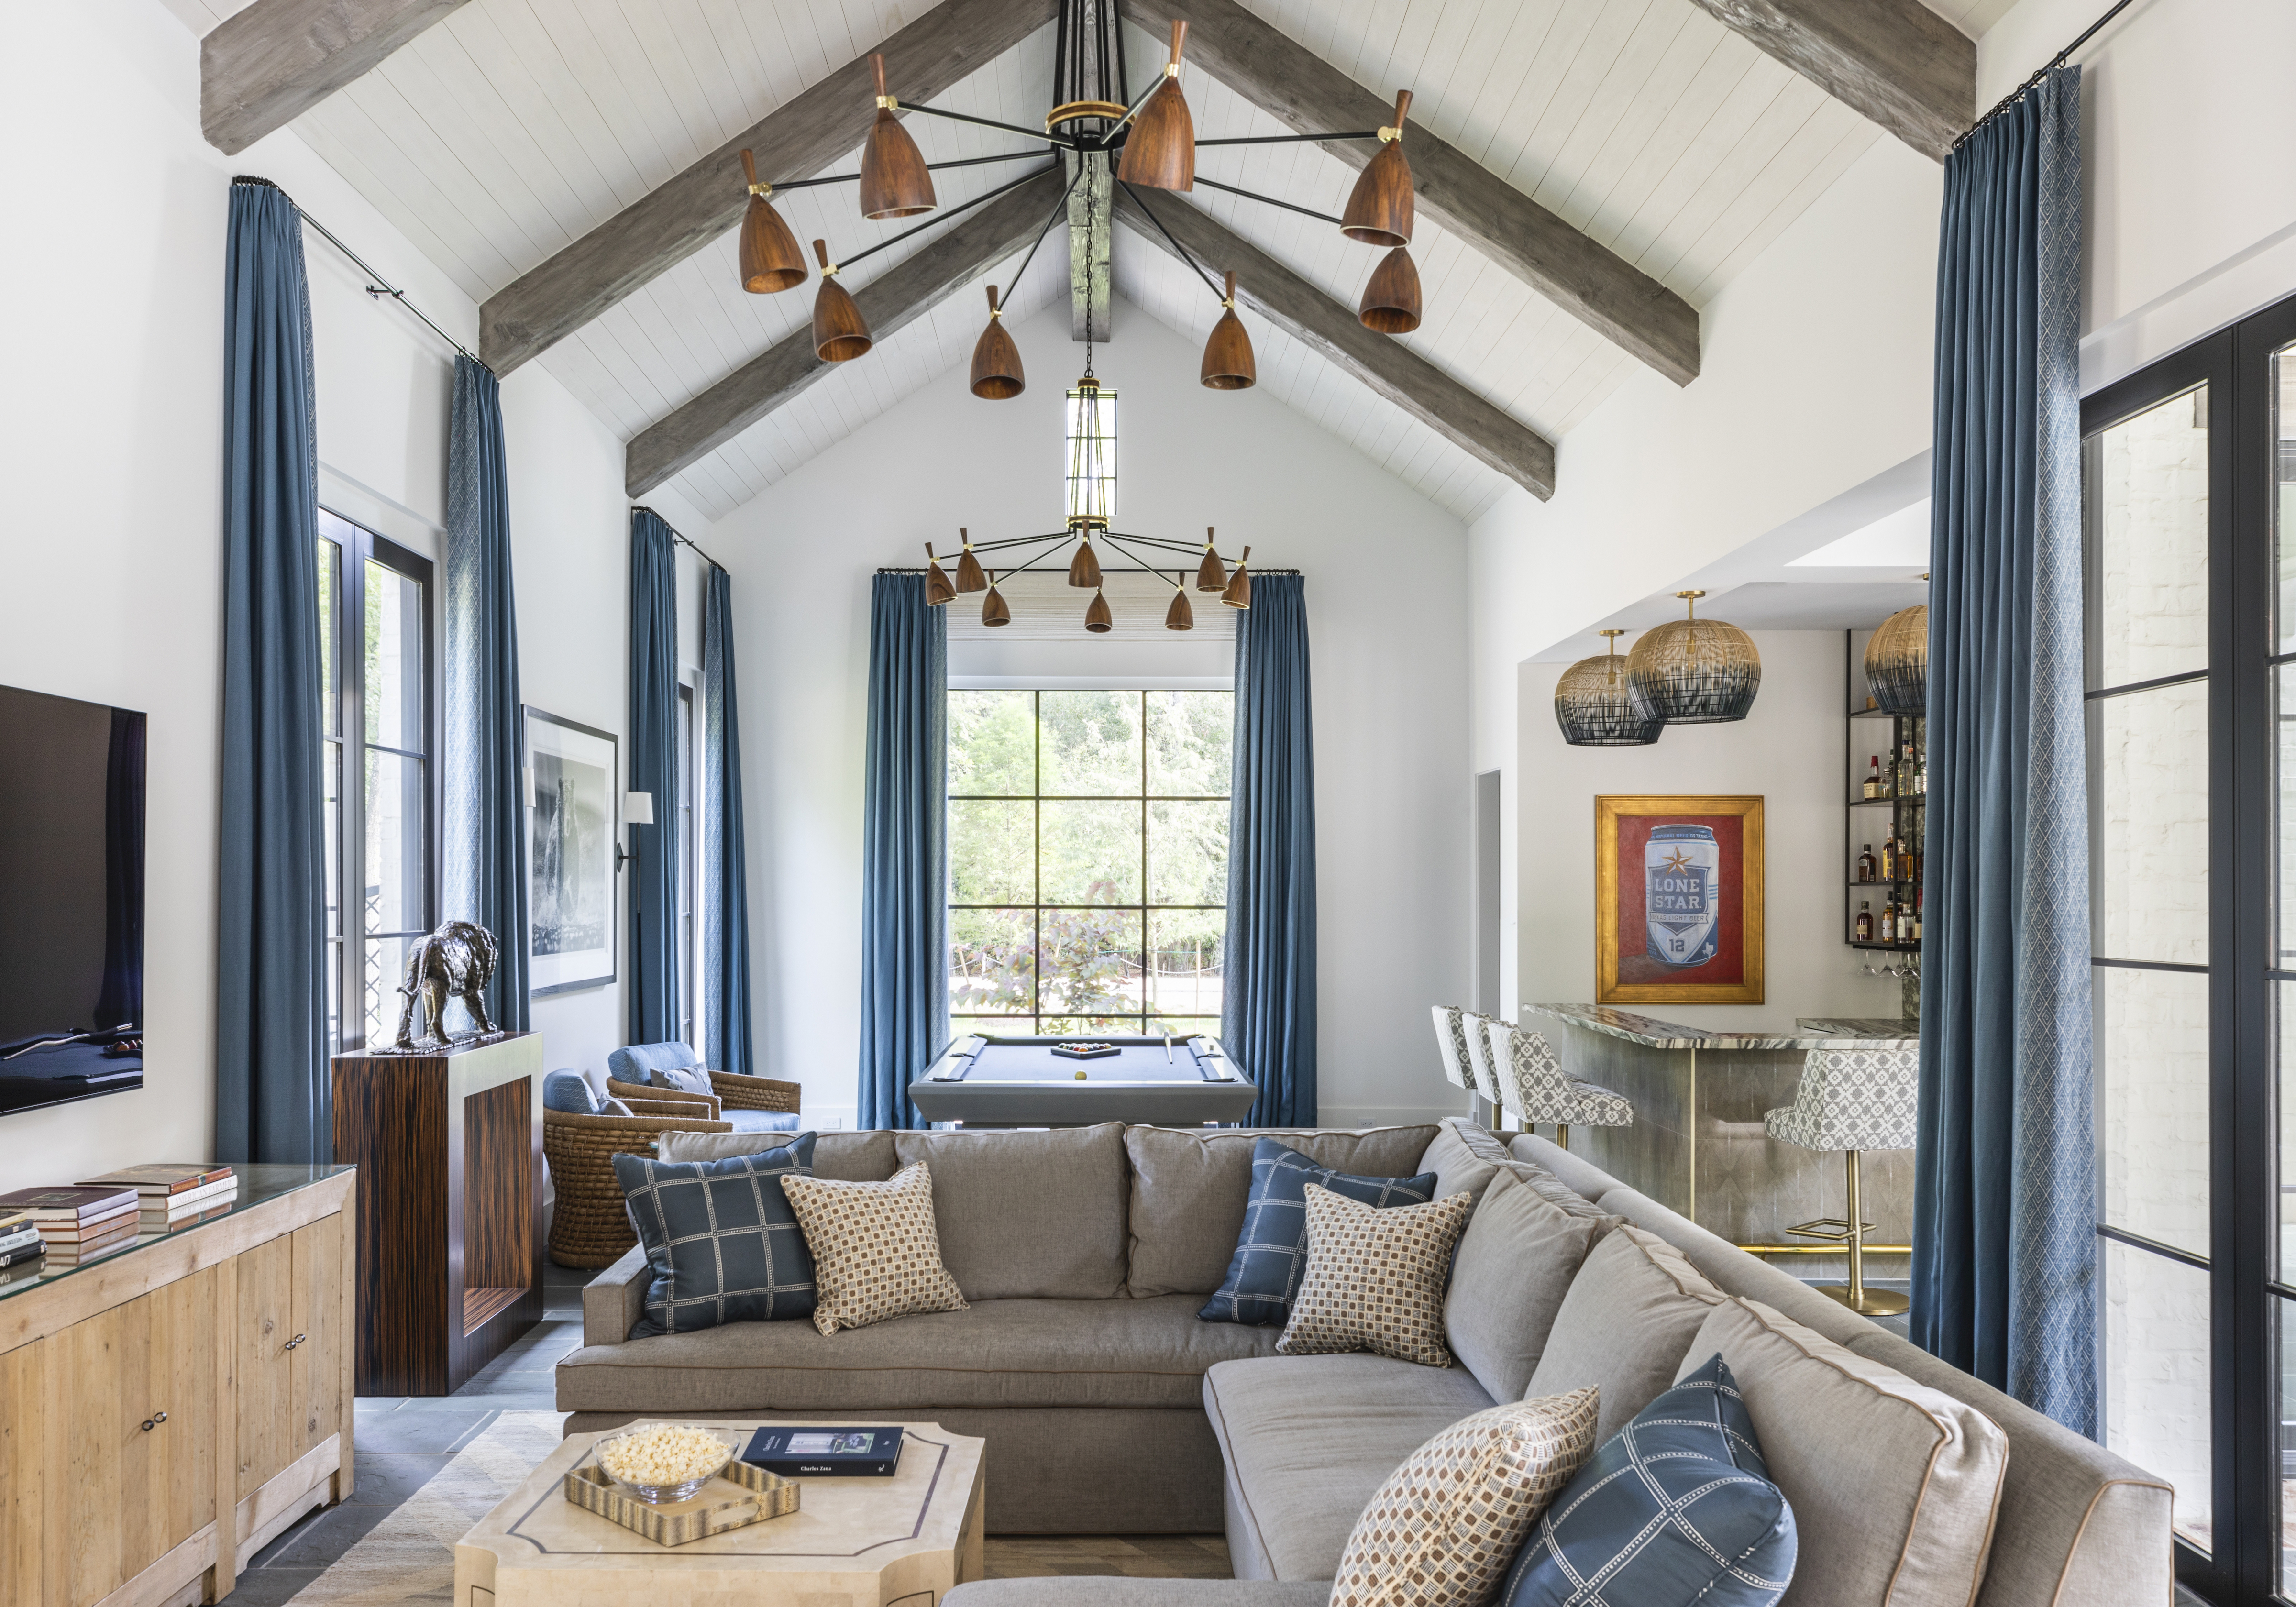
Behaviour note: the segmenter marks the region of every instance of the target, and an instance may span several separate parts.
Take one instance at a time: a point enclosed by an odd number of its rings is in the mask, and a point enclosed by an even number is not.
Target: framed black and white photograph
[[[531,996],[537,997],[606,985],[615,981],[615,865],[618,760],[615,735],[528,707],[524,708],[526,765],[529,788],[529,925]]]

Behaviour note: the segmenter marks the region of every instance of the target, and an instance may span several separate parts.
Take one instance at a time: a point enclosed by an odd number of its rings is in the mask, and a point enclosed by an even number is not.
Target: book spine
[[[29,1245],[20,1245],[0,1250],[0,1267],[5,1267],[38,1258],[45,1252],[45,1243],[37,1242]]]

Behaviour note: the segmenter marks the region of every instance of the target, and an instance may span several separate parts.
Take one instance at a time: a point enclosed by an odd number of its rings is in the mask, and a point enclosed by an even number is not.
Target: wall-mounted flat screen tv
[[[139,712],[0,685],[0,1115],[137,1088],[144,1079],[146,715]]]

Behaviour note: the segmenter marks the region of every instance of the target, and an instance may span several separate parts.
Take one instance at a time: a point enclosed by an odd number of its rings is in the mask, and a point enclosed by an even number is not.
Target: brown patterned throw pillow
[[[813,1321],[824,1335],[907,1314],[968,1309],[961,1291],[941,1261],[929,1167],[920,1160],[882,1182],[851,1182],[785,1174],[780,1181],[814,1257],[818,1296]]]
[[[1365,1350],[1433,1367],[1448,1367],[1452,1359],[1445,1344],[1444,1300],[1454,1246],[1474,1210],[1475,1200],[1466,1192],[1423,1204],[1374,1208],[1311,1184],[1305,1189],[1308,1263],[1276,1351],[1286,1356]]]
[[[1478,1607],[1490,1601],[1538,1517],[1593,1452],[1597,1413],[1597,1391],[1590,1387],[1565,1395],[1500,1405],[1464,1419],[1423,1443],[1382,1486],[1360,1514],[1338,1564],[1329,1607]]]

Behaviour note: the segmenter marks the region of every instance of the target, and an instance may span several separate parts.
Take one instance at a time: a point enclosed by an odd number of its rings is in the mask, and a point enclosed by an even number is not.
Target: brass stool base
[[[1865,1287],[1858,1297],[1845,1284],[1814,1284],[1813,1288],[1818,1292],[1859,1314],[1870,1316],[1903,1314],[1909,1309],[1909,1298],[1902,1293]]]

